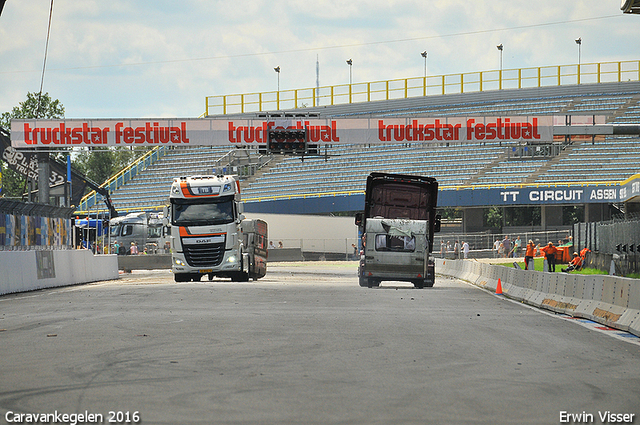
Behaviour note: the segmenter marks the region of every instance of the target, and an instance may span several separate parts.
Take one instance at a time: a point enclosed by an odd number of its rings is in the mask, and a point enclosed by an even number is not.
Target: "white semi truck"
[[[170,235],[172,258],[172,270],[176,282],[198,281],[206,274],[210,280],[214,277],[230,278],[234,281],[248,281],[250,277],[255,280],[266,275],[267,239],[267,223],[261,220],[249,220],[244,218],[239,182],[235,176],[206,175],[175,178],[170,189],[169,204],[165,211],[166,223],[170,229]]]
[[[356,222],[362,237],[361,256],[358,271],[360,285],[368,288],[379,286],[382,281],[409,281],[417,288],[432,287],[435,280],[435,270],[432,256],[434,232],[440,231],[440,216],[436,215],[438,183],[434,178],[417,176],[382,173],[372,173],[367,177],[365,196],[365,212],[356,214]]]

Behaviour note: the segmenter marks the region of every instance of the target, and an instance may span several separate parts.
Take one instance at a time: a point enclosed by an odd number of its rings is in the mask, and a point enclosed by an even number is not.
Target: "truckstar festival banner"
[[[470,117],[334,119],[262,119],[238,120],[216,119],[133,119],[67,120],[11,120],[11,143],[14,148],[85,146],[196,145],[254,146],[266,143],[269,129],[307,129],[308,142],[322,144],[362,144],[428,142],[531,141],[549,142],[553,140],[554,116],[518,117]]]

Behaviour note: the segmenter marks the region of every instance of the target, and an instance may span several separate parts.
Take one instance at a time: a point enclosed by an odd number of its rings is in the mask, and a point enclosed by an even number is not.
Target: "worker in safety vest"
[[[529,262],[532,261],[535,255],[536,249],[539,248],[539,244],[537,247],[532,240],[529,240],[526,246],[525,257],[524,256],[525,262],[525,270],[529,270]]]
[[[556,247],[554,246],[552,242],[548,242],[548,245],[545,247],[540,249],[540,251],[544,252],[545,257],[547,260],[549,271],[555,272],[556,259],[556,255],[558,251]]]
[[[570,272],[575,270],[579,270],[582,266],[582,260],[578,253],[574,251],[573,256],[573,258],[569,264],[569,267],[565,269],[562,269],[562,272]]]

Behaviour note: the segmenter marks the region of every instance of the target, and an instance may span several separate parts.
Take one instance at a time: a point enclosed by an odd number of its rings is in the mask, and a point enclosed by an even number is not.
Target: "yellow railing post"
[[[426,96],[427,94],[427,76],[423,77],[423,96]]]
[[[542,87],[541,86],[541,67],[538,67],[538,73],[537,71],[538,77],[538,88]]]
[[[560,64],[557,68],[557,76],[558,86],[562,85],[561,84],[561,67]]]
[[[367,101],[369,102],[371,98],[371,90],[370,86],[371,84],[369,81],[367,84]]]
[[[312,103],[313,107],[317,106],[316,103],[316,88],[313,88],[312,91],[313,100]]]
[[[241,113],[244,113],[244,94],[241,94],[240,99]]]
[[[349,104],[353,103],[352,102],[352,85],[350,82],[349,87],[348,93],[349,95]]]
[[[460,93],[464,93],[464,73],[460,75]]]
[[[518,87],[519,89],[522,88],[522,69],[518,69]]]
[[[408,78],[407,78],[403,81],[405,82],[404,87],[404,97],[405,99],[408,98]]]
[[[500,69],[499,72],[499,90],[502,90],[502,69]]]
[[[280,93],[281,92],[277,91],[276,103],[277,109],[278,110],[280,110]]]
[[[262,112],[262,94],[260,91],[259,96],[259,111]]]
[[[445,92],[445,75],[442,75],[442,93],[444,96]]]
[[[578,64],[577,69],[577,82],[578,86],[580,84],[581,76],[581,64]]]
[[[223,113],[225,116],[227,112],[226,109],[226,95],[224,95],[223,98]]]
[[[206,117],[209,113],[209,96],[205,97],[205,115]]]
[[[621,82],[622,81],[621,70],[621,63],[619,60],[618,65],[618,82]]]
[[[386,84],[386,100],[389,100],[389,82],[387,79]]]
[[[334,103],[334,86],[331,86],[331,91],[330,95],[331,99],[331,104],[333,107]]]
[[[298,91],[296,88],[294,91],[294,109],[297,109],[298,107]]]
[[[479,91],[482,92],[483,90],[483,73],[484,72],[480,71],[479,76]]]

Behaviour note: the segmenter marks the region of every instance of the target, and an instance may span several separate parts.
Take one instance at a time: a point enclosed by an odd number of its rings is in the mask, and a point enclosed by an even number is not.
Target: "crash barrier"
[[[41,250],[19,251],[0,251],[0,295],[71,285],[107,280],[118,279],[118,272],[117,259],[115,255],[94,255],[90,250],[73,250]]]
[[[171,254],[144,254],[140,255],[121,255],[117,256],[118,268],[125,271],[140,270],[171,269]]]
[[[628,278],[602,275],[585,275],[529,271],[467,260],[448,260],[436,259],[436,270],[438,274],[455,277],[491,291],[496,291],[499,281],[502,290],[498,291],[509,298],[552,311],[590,320],[640,336],[640,281]]]

